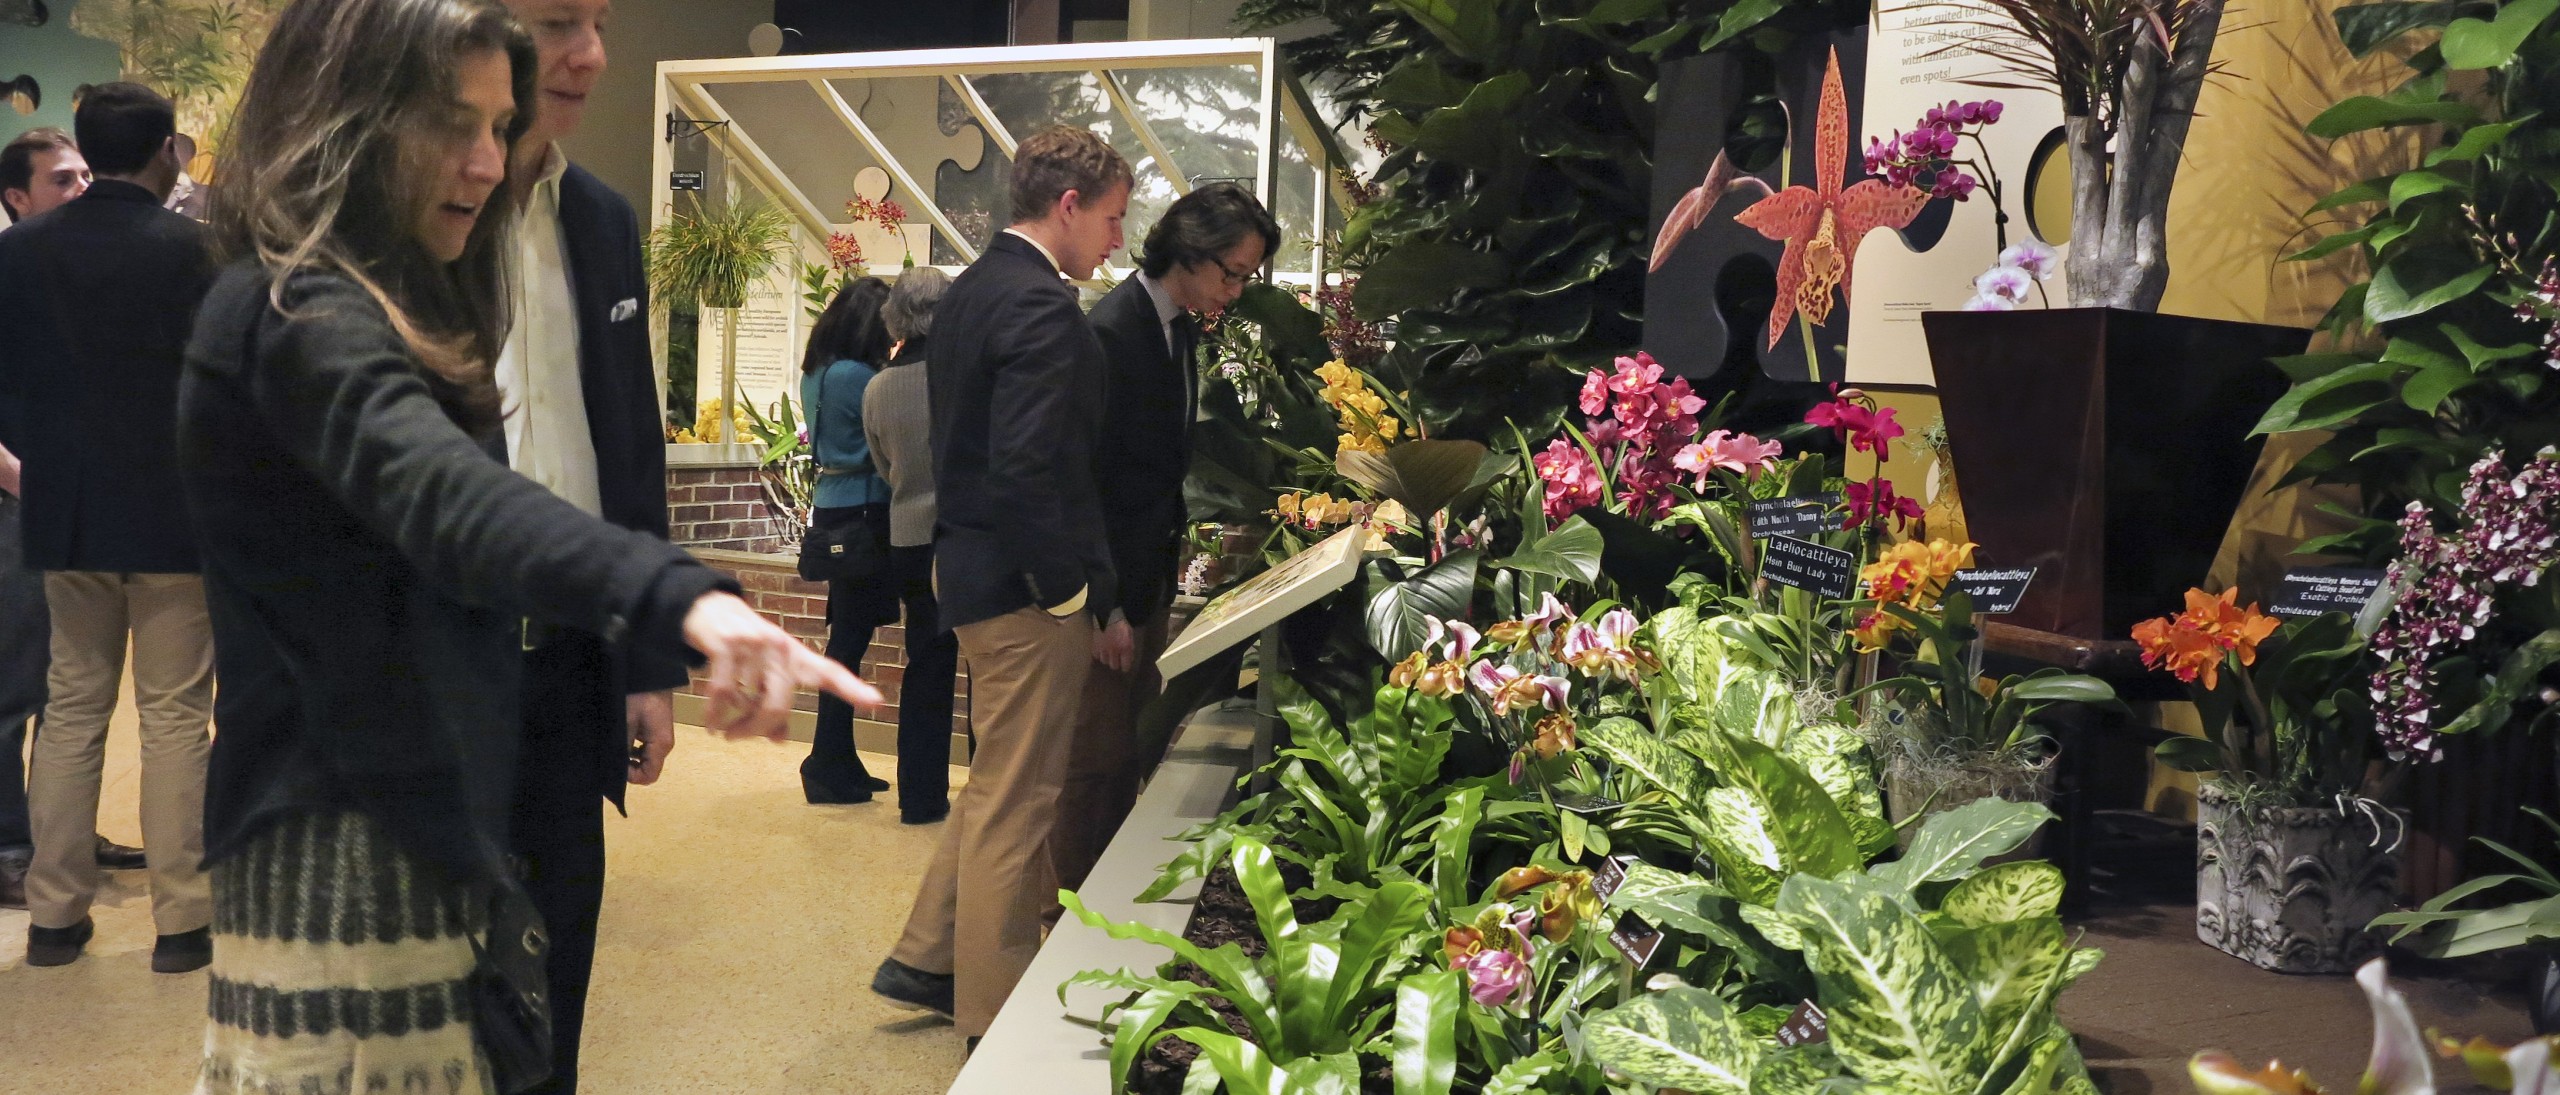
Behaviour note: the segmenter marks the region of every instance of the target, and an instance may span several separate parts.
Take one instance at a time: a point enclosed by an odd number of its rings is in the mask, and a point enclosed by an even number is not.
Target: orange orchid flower
[[[1758,202],[1735,217],[1737,222],[1785,244],[1777,274],[1776,298],[1771,311],[1767,345],[1774,349],[1793,315],[1800,311],[1812,325],[1827,322],[1835,288],[1847,300],[1856,249],[1868,231],[1876,227],[1905,228],[1931,199],[1927,191],[1868,178],[1843,189],[1848,164],[1849,122],[1836,49],[1832,50],[1820,95],[1815,136],[1815,187],[1791,186]]]

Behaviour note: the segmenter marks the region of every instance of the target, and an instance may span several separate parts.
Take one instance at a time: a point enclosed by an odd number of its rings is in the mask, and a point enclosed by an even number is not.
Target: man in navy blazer
[[[141,85],[117,82],[91,89],[76,115],[74,131],[96,180],[79,198],[0,233],[0,300],[9,301],[11,329],[0,341],[1,443],[21,459],[25,566],[42,571],[51,621],[48,697],[27,780],[35,853],[26,878],[29,966],[62,965],[77,959],[94,931],[90,911],[98,885],[95,831],[105,740],[124,674],[133,676],[143,749],[143,826],[148,846],[156,930],[154,970],[187,973],[210,962],[211,894],[201,867],[203,800],[213,689],[212,635],[195,541],[177,479],[175,406],[182,353],[213,272],[200,225],[159,207],[177,178],[173,103]]]
[[[648,301],[636,218],[626,201],[563,155],[556,142],[575,133],[607,59],[602,39],[610,0],[507,0],[535,40],[540,58],[534,119],[518,146],[509,174],[520,208],[513,330],[497,365],[510,463],[521,473],[613,524],[663,537],[667,532],[663,441],[648,328]],[[550,932],[554,1057],[552,1077],[534,1091],[573,1093],[604,882],[603,802],[622,806],[627,783],[653,783],[673,743],[672,691],[688,679],[681,662],[619,662],[594,634],[526,628],[523,727],[511,840],[527,868],[526,885]]]
[[[935,573],[941,616],[970,666],[974,748],[969,782],[951,805],[948,830],[922,881],[903,935],[874,978],[873,990],[893,1002],[950,1016],[971,1041],[982,1035],[1042,944],[1042,911],[1052,893],[1046,854],[1071,745],[1076,707],[1095,661],[1126,670],[1133,653],[1130,625],[1108,618],[1118,603],[1092,464],[1106,381],[1102,349],[1063,276],[1083,280],[1119,245],[1132,179],[1130,167],[1098,135],[1061,126],[1035,133],[1019,144],[1009,182],[1013,221],[951,285],[936,308],[932,370],[927,377],[936,499]]]
[[[1117,601],[1106,618],[1124,621],[1135,633],[1135,653],[1126,669],[1098,664],[1088,679],[1049,854],[1059,889],[1078,889],[1132,808],[1143,776],[1159,758],[1137,756],[1136,716],[1160,687],[1152,666],[1163,647],[1187,514],[1184,492],[1190,457],[1189,431],[1196,412],[1198,317],[1221,312],[1235,301],[1278,247],[1281,229],[1252,193],[1233,183],[1212,183],[1176,200],[1149,231],[1137,272],[1103,297],[1088,317],[1106,353],[1107,394],[1094,469],[1117,588]]]

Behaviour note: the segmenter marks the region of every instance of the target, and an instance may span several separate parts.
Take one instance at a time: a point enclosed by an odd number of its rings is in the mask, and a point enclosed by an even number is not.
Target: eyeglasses
[[[1223,262],[1217,262],[1224,283],[1229,287],[1242,288],[1259,279],[1261,271],[1256,267],[1249,267],[1240,272],[1227,267]]]

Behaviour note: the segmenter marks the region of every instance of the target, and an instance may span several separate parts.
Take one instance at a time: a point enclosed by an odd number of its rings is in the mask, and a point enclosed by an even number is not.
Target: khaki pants
[[[1033,607],[954,629],[971,678],[971,715],[976,741],[967,783],[952,804],[946,835],[925,875],[913,910],[892,958],[924,972],[955,975],[956,1024],[963,1035],[982,1035],[1037,953],[1043,938],[1042,910],[1052,899],[1046,853],[1096,634],[1089,617],[1081,613],[1061,619]]]
[[[45,576],[52,621],[49,700],[29,765],[29,794],[35,853],[26,882],[29,911],[36,927],[70,928],[88,914],[99,880],[94,845],[105,741],[130,643],[141,738],[141,818],[158,934],[176,934],[207,927],[211,920],[210,886],[202,867],[204,797],[213,683],[211,631],[201,576],[52,571]]]
[[[1138,756],[1137,716],[1162,687],[1154,662],[1164,648],[1168,621],[1162,612],[1152,622],[1137,629],[1134,664],[1129,672],[1118,672],[1096,662],[1089,671],[1049,851],[1054,883],[1051,889],[1079,890],[1114,835],[1133,809],[1144,776],[1159,758]],[[1049,906],[1053,920],[1059,910],[1053,895]]]

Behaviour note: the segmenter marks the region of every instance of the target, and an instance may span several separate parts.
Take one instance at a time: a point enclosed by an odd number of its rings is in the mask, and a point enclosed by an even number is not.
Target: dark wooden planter
[[[1983,565],[2039,567],[2040,573],[2008,623],[2088,639],[2124,639],[2134,622],[2181,608],[2183,591],[2204,580],[2262,446],[2248,432],[2286,385],[2268,358],[2301,352],[2309,336],[2304,330],[2177,316],[2094,308],[1985,312],[1928,312],[1922,317],[1968,523]]]

